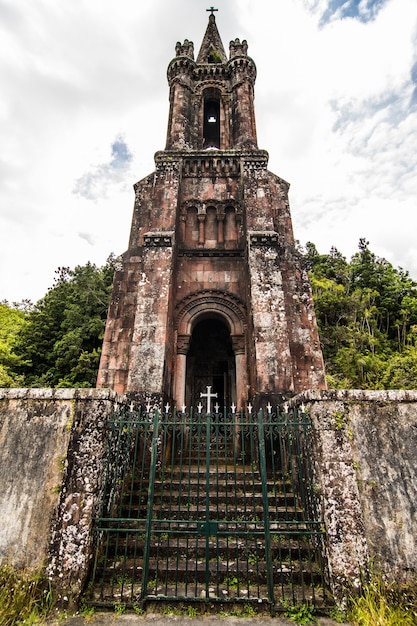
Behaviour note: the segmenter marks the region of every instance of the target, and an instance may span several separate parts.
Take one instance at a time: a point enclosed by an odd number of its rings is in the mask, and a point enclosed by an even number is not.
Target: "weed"
[[[81,605],[80,609],[80,613],[83,617],[85,621],[90,621],[92,620],[95,613],[95,608],[92,606]]]
[[[339,607],[334,607],[330,609],[329,616],[331,618],[338,623],[342,624],[346,622],[347,618],[346,614],[343,610],[338,608]]]
[[[232,589],[237,589],[239,586],[239,581],[237,577],[226,577],[224,580],[224,584],[228,587]]]
[[[188,606],[187,611],[187,613],[188,617],[192,618],[196,618],[198,616],[198,612],[196,607],[192,606]]]
[[[350,598],[348,614],[348,619],[357,626],[399,626],[411,626],[417,623],[417,597],[416,586],[411,584],[390,583],[384,580],[382,575],[374,575],[370,583],[364,587],[360,596]]]
[[[145,610],[139,605],[138,604],[134,604],[133,607],[133,609],[136,615],[143,615],[145,614]]]
[[[340,431],[344,429],[345,423],[344,414],[340,411],[335,411],[333,414],[335,426],[336,431]]]
[[[116,579],[116,585],[123,587],[126,585],[131,583],[131,577],[126,573],[122,574],[120,574]]]
[[[258,557],[256,554],[250,553],[249,552],[247,559],[248,564],[252,566],[255,566],[258,562]]]
[[[0,623],[3,626],[12,626],[16,624],[32,624],[39,621],[49,613],[53,604],[51,591],[49,583],[42,573],[34,573],[20,572],[8,565],[4,565],[0,567]]]
[[[116,615],[122,615],[125,613],[126,609],[126,603],[118,603],[114,605],[114,611]]]
[[[251,617],[255,616],[256,613],[252,605],[248,604],[245,604],[241,613],[242,616],[245,617]]]
[[[288,602],[283,602],[284,607],[285,611],[284,615],[293,621],[300,625],[305,625],[312,624],[316,623],[312,608],[305,604],[298,605],[292,605]]]
[[[161,610],[161,614],[166,615],[175,615],[179,616],[184,615],[184,610],[181,606],[177,607],[174,607],[170,605],[165,605],[167,606],[163,606]]]

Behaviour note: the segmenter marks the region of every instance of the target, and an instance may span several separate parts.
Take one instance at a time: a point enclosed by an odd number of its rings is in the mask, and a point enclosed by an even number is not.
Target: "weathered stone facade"
[[[116,273],[97,384],[123,393],[131,391],[175,402],[179,406],[192,404],[209,383],[219,395],[219,403],[243,405],[249,400],[257,404],[263,397],[275,401],[310,388],[325,388],[324,372],[309,281],[295,248],[288,199],[289,184],[267,170],[268,154],[257,147],[254,105],[255,64],[248,55],[246,41],[232,40],[228,60],[216,26],[214,15],[210,15],[208,26],[196,62],[192,42],[177,43],[175,57],[169,65],[170,107],[166,148],[155,155],[156,171],[135,185],[135,202],[129,247],[123,258],[123,267]]]
[[[66,606],[77,600],[87,578],[91,562],[93,537],[92,531],[93,519],[98,513],[102,500],[108,451],[106,421],[123,399],[112,391],[91,389],[0,389],[0,564],[8,563],[17,568],[35,570],[46,566],[53,585],[55,599]]]
[[[342,598],[345,586],[358,585],[368,574],[371,568],[384,573],[388,580],[414,581],[417,570],[417,465],[415,459],[417,436],[417,391],[387,391],[340,390],[336,391],[309,391],[291,400],[290,404],[299,405],[304,402],[312,418],[313,430],[313,453],[316,486],[326,533],[327,554],[331,583],[336,597]]]

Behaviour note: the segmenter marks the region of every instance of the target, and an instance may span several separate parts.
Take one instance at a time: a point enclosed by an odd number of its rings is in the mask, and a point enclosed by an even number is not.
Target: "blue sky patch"
[[[114,142],[111,147],[112,159],[110,163],[110,167],[120,168],[125,166],[133,160],[133,156],[129,149],[127,145],[121,138],[117,138]]]
[[[348,18],[357,19],[363,22],[368,22],[374,19],[387,0],[329,0],[328,7],[323,14],[321,20],[321,25],[336,19],[343,19]]]

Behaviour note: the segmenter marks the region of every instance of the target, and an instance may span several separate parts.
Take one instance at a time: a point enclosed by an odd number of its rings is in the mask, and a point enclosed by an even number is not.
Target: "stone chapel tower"
[[[155,171],[135,185],[135,202],[129,245],[120,270],[116,272],[104,340],[97,387],[107,387],[119,392],[135,392],[144,399],[172,401],[179,407],[195,405],[208,384],[216,392],[221,406],[235,403],[240,409],[249,399],[256,408],[263,401],[275,402],[310,388],[325,388],[324,370],[308,276],[295,249],[288,198],[289,184],[267,170],[268,154],[257,146],[254,104],[255,63],[247,54],[247,41],[232,40],[227,58],[215,21],[212,13],[196,60],[192,42],[176,43],[175,56],[168,66],[170,104],[166,148],[155,155]]]

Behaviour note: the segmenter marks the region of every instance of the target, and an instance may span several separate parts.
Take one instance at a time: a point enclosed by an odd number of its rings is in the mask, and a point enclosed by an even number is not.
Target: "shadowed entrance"
[[[194,328],[187,358],[186,389],[186,405],[195,407],[199,403],[202,392],[206,392],[207,386],[211,386],[212,392],[217,394],[217,401],[220,407],[230,407],[231,403],[236,401],[236,383],[235,360],[229,328],[219,319],[203,319]]]

